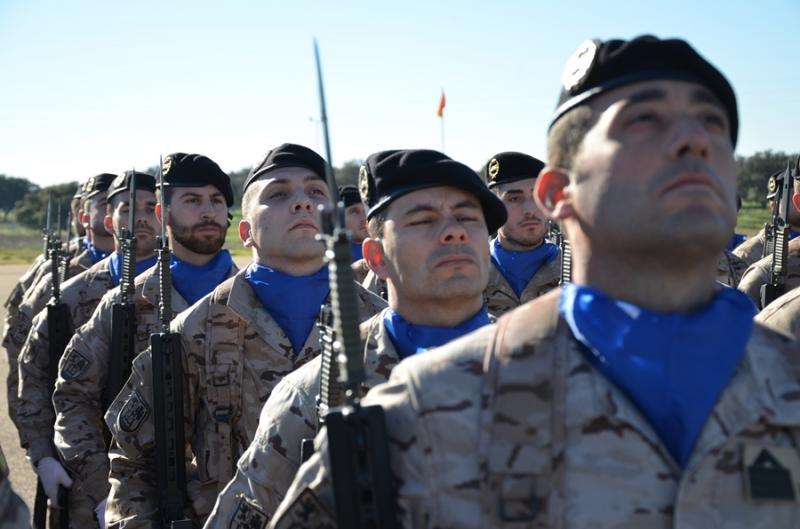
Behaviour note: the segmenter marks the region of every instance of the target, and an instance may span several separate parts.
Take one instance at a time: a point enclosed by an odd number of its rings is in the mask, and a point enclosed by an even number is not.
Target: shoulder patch
[[[149,407],[140,394],[138,390],[134,390],[123,406],[119,414],[117,422],[118,428],[123,431],[129,433],[135,432],[142,424],[148,415],[150,410]]]
[[[229,529],[261,529],[266,528],[269,518],[267,514],[252,500],[244,496],[241,496],[237,509],[229,525]]]
[[[69,349],[64,359],[64,365],[61,371],[61,376],[68,380],[74,379],[81,375],[90,365],[91,361],[75,349]]]
[[[288,507],[274,525],[274,529],[335,529],[337,526],[334,517],[310,489],[305,488],[302,492]]]

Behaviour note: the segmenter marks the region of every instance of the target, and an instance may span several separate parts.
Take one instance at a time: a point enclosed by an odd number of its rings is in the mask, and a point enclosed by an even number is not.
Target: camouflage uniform
[[[724,250],[718,263],[717,274],[717,281],[733,288],[737,287],[745,271],[748,267],[748,263],[728,250]]]
[[[7,379],[7,391],[10,417],[17,425],[18,394],[19,390],[18,371],[18,358],[32,324],[33,319],[44,307],[52,296],[52,290],[51,261],[42,258],[41,262],[34,264],[15,287],[6,303],[7,308],[5,333],[2,344],[5,349],[8,358],[9,368]],[[70,260],[65,276],[67,280],[85,271],[93,265],[88,251],[85,250]],[[24,287],[27,281],[29,286]]]
[[[263,307],[242,271],[223,283],[173,322],[173,331],[182,335],[184,382],[184,429],[195,459],[187,462],[188,514],[198,526],[210,513],[217,495],[233,476],[237,460],[253,439],[258,423],[258,415],[272,390],[283,377],[319,354],[319,330],[314,326],[302,350],[295,356],[288,337]],[[152,358],[149,348],[135,359],[130,378],[106,414],[106,421],[116,441],[109,453],[111,490],[105,515],[110,527],[151,527],[157,524],[158,495],[154,473],[154,426],[152,416]],[[358,295],[361,313],[368,317],[385,307],[385,302],[361,288]]]
[[[489,271],[489,278],[487,286],[484,292],[484,302],[487,306],[489,313],[497,317],[541,295],[558,286],[561,275],[559,254],[556,254],[552,259],[542,266],[530,280],[519,297],[500,271],[495,265],[493,261]]]
[[[388,295],[386,282],[378,277],[373,270],[369,270],[364,278],[360,283],[362,287],[384,299],[388,299]]]
[[[751,265],[762,258],[765,242],[765,230],[761,229],[757,234],[745,241],[734,249],[732,253],[744,260],[749,265]]]
[[[770,277],[770,271],[772,264],[772,255],[769,255],[749,266],[743,275],[739,284],[738,289],[748,295],[754,302],[756,306],[761,307],[760,296],[760,292],[761,286],[769,283]],[[786,276],[786,292],[800,286],[800,239],[795,239],[789,243],[789,250],[786,262],[787,275]]]
[[[74,479],[83,484],[81,495],[89,498],[84,507],[91,506],[90,510],[84,512],[83,517],[92,515],[95,506],[108,495],[108,462],[103,419],[103,393],[107,380],[111,348],[112,306],[120,300],[120,288],[115,288],[104,295],[88,321],[78,329],[66,349],[59,367],[59,374],[53,394],[53,404],[56,413],[55,434],[55,446]],[[149,347],[151,333],[160,332],[158,316],[159,290],[158,268],[154,266],[136,277],[134,294],[136,334],[134,340],[134,356]],[[189,308],[188,304],[173,287],[172,292],[172,305],[173,315]]]
[[[1,447],[0,450],[0,529],[31,529],[31,518],[29,510],[21,498],[12,490],[9,478],[9,470]]]
[[[302,440],[313,438],[318,428],[316,402],[319,392],[321,358],[317,357],[285,378],[276,386],[262,410],[254,440],[238,461],[236,475],[219,496],[213,512],[205,524],[205,529],[220,527],[227,529],[234,519],[258,521],[249,527],[264,527],[288,489],[301,462],[300,445]],[[360,325],[362,341],[365,345],[365,371],[366,379],[363,392],[387,380],[391,371],[400,360],[397,351],[383,326],[383,311]]]
[[[796,288],[789,291],[776,299],[766,307],[756,316],[755,320],[787,334],[800,341],[800,289]]]
[[[796,449],[800,436],[800,370],[800,344],[757,323],[738,370],[721,395],[700,434],[686,468],[680,468],[636,405],[592,366],[556,309],[561,291],[554,291],[504,316],[496,326],[486,327],[428,354],[408,359],[394,369],[389,382],[373,389],[364,402],[384,406],[402,527],[458,528],[591,527],[596,529],[646,527],[693,529],[796,528],[800,522],[800,505],[794,500],[753,501],[743,485],[749,483],[754,497],[764,493],[757,480],[766,478],[767,486],[775,484],[776,463],[793,470],[778,476],[783,493],[800,479],[800,457]],[[317,437],[318,452],[303,465],[273,521],[275,527],[334,527],[326,436]]]
[[[47,375],[50,363],[47,310],[41,310],[34,319],[32,328],[22,349],[19,360],[19,377],[20,381],[17,423],[23,447],[34,464],[44,457],[57,457],[53,443],[53,424],[56,418],[52,403],[54,381]],[[60,299],[68,308],[71,319],[67,328],[73,330],[88,321],[104,294],[114,288],[108,266],[108,257],[82,273],[64,283]],[[89,505],[82,501],[83,488],[91,485],[78,479],[72,488],[70,499],[70,516],[73,527],[85,527],[85,523],[94,524],[92,514],[95,504]]]

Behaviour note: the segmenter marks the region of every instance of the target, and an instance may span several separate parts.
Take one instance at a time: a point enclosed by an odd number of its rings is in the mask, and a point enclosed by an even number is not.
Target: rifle
[[[326,178],[333,199],[331,205],[323,210],[325,233],[319,237],[326,242],[330,282],[330,317],[335,338],[327,347],[323,344],[323,366],[329,370],[322,373],[321,403],[338,406],[328,410],[324,417],[330,453],[331,470],[338,527],[343,529],[366,528],[386,529],[397,526],[396,508],[383,409],[379,406],[360,406],[360,392],[365,376],[360,335],[358,327],[359,317],[353,272],[350,265],[352,236],[345,224],[343,203],[339,202],[338,192],[333,173],[322,75],[318,47],[314,40],[314,47],[323,131],[327,158]],[[338,384],[324,384],[334,379],[334,368],[338,364]],[[340,387],[344,389],[343,402],[339,403],[337,393]]]
[[[548,220],[548,234],[547,238],[560,248],[560,265],[561,275],[559,284],[563,284],[571,281],[572,261],[571,245],[564,235],[556,221]]]
[[[120,300],[112,305],[111,342],[108,376],[103,391],[102,402],[103,410],[108,409],[130,374],[130,370],[133,359],[134,345],[134,338],[136,330],[134,297],[135,293],[135,273],[137,241],[135,235],[136,183],[135,170],[131,174],[129,193],[129,205],[128,226],[121,230],[120,241],[122,256],[122,270],[120,284]]]
[[[761,286],[760,295],[760,304],[762,309],[786,291],[786,283],[788,252],[788,245],[791,228],[788,222],[789,211],[793,206],[791,200],[793,193],[793,181],[800,171],[800,158],[798,158],[797,165],[793,174],[791,163],[787,163],[787,167],[783,174],[783,180],[779,188],[774,176],[770,180],[770,188],[775,187],[777,191],[773,205],[771,222],[765,228],[766,241],[765,249],[769,243],[772,258],[769,282]]]
[[[170,529],[191,529],[192,523],[184,514],[186,484],[183,385],[184,380],[180,334],[170,332],[172,313],[171,295],[172,289],[170,264],[171,256],[166,230],[166,219],[169,209],[164,199],[163,160],[159,166],[159,182],[161,209],[161,232],[158,242],[159,305],[158,309],[161,328],[161,333],[151,335],[155,437],[157,488],[159,492],[161,526]]]
[[[60,225],[61,209],[59,204],[57,217],[58,225],[56,233],[52,232],[52,201],[48,201],[45,253],[51,264],[52,290],[52,297],[46,306],[48,327],[48,362],[47,375],[52,398],[52,392],[58,373],[58,364],[72,334],[70,313],[66,304],[61,301],[60,290],[60,285],[63,278],[62,265],[66,253],[61,242]],[[41,482],[37,477],[37,488],[34,506],[34,524],[37,529],[45,529],[47,522],[47,499]],[[60,485],[58,496],[58,523],[52,516],[50,527],[60,527],[64,529],[69,528],[68,490]]]

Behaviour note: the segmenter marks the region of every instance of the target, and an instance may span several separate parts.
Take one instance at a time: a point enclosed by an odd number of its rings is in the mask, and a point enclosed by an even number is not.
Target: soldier
[[[33,317],[42,310],[52,294],[51,260],[45,260],[37,267],[28,287],[24,287],[26,278],[21,279],[18,292],[10,297],[7,303],[6,332],[3,342],[9,361],[9,372],[7,380],[9,411],[12,421],[16,422],[18,383],[18,369],[17,360],[32,323]],[[78,252],[70,258],[65,274],[65,279],[71,278],[83,272],[107,256],[113,248],[113,240],[103,225],[103,220],[106,214],[106,192],[115,175],[103,174],[89,178],[81,187],[80,223],[84,227],[86,235],[80,245],[71,245],[72,252]]]
[[[496,237],[490,241],[490,248],[492,265],[485,295],[489,313],[499,316],[524,303],[535,298],[556,287],[560,280],[559,247],[545,240],[547,229],[546,219],[534,201],[533,190],[538,174],[544,166],[543,162],[531,156],[517,152],[503,152],[494,156],[484,168],[484,174],[490,188],[503,202],[508,212],[508,220],[497,232]]]
[[[153,253],[155,245],[155,181],[150,174],[127,172],[114,179],[107,191],[108,209],[104,222],[106,229],[114,234],[116,252],[65,283],[61,291],[61,302],[67,306],[71,319],[67,328],[76,330],[87,321],[104,295],[119,284],[121,271],[120,234],[128,222],[129,194],[131,177],[136,179],[136,221],[137,253],[136,272],[140,273],[155,264]],[[71,487],[72,480],[61,465],[53,442],[55,414],[52,406],[53,380],[48,373],[50,367],[49,342],[49,326],[47,311],[43,310],[36,316],[19,358],[19,390],[18,427],[22,444],[40,479],[45,492],[52,503],[57,504],[58,485]],[[97,502],[92,503],[84,491],[95,485],[78,479],[70,494],[70,522],[74,528],[94,526],[93,510]]]
[[[358,189],[354,186],[345,186],[339,190],[340,200],[344,203],[345,209],[345,220],[346,228],[352,233],[353,255],[353,262],[357,261],[363,258],[362,249],[362,243],[369,235],[367,229],[367,221],[366,210],[359,193]]]
[[[752,265],[766,256],[764,255],[765,237],[765,229],[762,228],[758,233],[735,248],[732,253],[744,260],[748,265]],[[789,209],[788,216],[788,222],[792,228],[790,235],[790,239],[794,239],[800,232],[800,212],[797,205],[800,201],[800,183],[795,179],[794,186],[794,194],[792,198],[792,205]],[[780,170],[773,174],[768,180],[766,200],[767,199],[772,209],[775,196],[782,183],[784,170]]]
[[[364,201],[369,207],[369,236],[364,243],[366,263],[387,283],[389,308],[361,324],[367,380],[365,390],[386,381],[392,369],[401,359],[440,345],[487,324],[490,319],[482,298],[489,272],[488,233],[495,231],[506,219],[503,204],[488,190],[475,172],[435,151],[385,151],[368,156],[361,178],[360,187],[364,192]],[[318,426],[316,402],[319,392],[321,359],[317,358],[280,381],[262,410],[255,439],[238,463],[236,476],[219,497],[205,528],[227,527],[235,522],[252,528],[264,527],[285,494],[300,463],[300,444],[304,438],[313,438]],[[248,526],[246,520],[259,521]]]
[[[197,154],[174,153],[164,158],[162,173],[165,190],[158,189],[158,202],[155,212],[159,222],[164,213],[173,253],[171,266],[173,289],[171,300],[173,314],[177,314],[196,302],[237,271],[229,252],[223,249],[228,223],[228,212],[234,200],[229,176],[210,158]],[[107,448],[105,440],[103,416],[109,403],[105,401],[111,355],[121,353],[111,350],[113,306],[121,300],[120,289],[114,289],[105,295],[89,320],[75,334],[66,349],[53,395],[53,403],[57,416],[55,431],[56,448],[72,474],[85,484],[84,493],[89,497],[101,524],[104,518],[105,502],[109,490]],[[135,333],[133,357],[148,347],[150,334],[158,332],[159,280],[157,267],[152,267],[136,279],[134,297]],[[112,391],[109,401],[117,392]]]
[[[329,202],[329,191],[325,179],[325,161],[309,148],[286,143],[270,151],[245,180],[239,236],[252,253],[254,262],[175,319],[172,330],[182,335],[184,422],[192,460],[187,462],[188,515],[199,526],[211,511],[216,497],[234,474],[236,461],[253,439],[262,405],[281,378],[319,354],[319,330],[314,326],[319,310],[329,291],[327,269],[323,264],[324,245],[314,237],[320,232],[320,216],[317,206]],[[116,441],[110,452],[110,492],[106,518],[110,527],[150,527],[159,524],[157,487],[155,482],[153,406],[162,404],[152,402],[152,358],[149,348],[135,359],[131,376],[104,418]],[[363,289],[359,296],[363,319],[376,313],[386,304]]]
[[[800,340],[800,289],[795,288],[778,297],[756,315],[756,320],[791,336],[796,340]]]
[[[0,448],[0,529],[31,529],[30,513],[27,507],[21,498],[13,491],[9,478],[9,471],[7,463],[1,447]]]
[[[795,441],[800,433],[798,362],[800,345],[752,321],[754,307],[743,294],[715,283],[715,263],[735,227],[737,108],[734,92],[724,76],[684,41],[646,36],[630,40],[586,41],[571,58],[562,77],[563,89],[548,136],[548,166],[539,175],[534,196],[548,216],[563,223],[573,247],[573,282],[520,307],[491,325],[431,352],[408,359],[394,369],[389,382],[373,389],[363,403],[384,406],[402,527],[574,527],[795,528],[800,515],[793,484],[800,478],[800,460]],[[302,467],[274,519],[274,527],[334,527],[326,436],[320,434],[318,452]]]

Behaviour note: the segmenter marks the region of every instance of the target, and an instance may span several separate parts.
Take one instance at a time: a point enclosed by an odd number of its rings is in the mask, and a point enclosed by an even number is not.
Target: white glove
[[[99,524],[99,529],[106,529],[105,516],[105,512],[107,503],[107,499],[103,499],[97,506],[95,509],[95,513]]]
[[[36,470],[44,490],[52,505],[58,505],[58,486],[62,485],[68,488],[74,483],[59,461],[52,457],[44,457],[37,463]]]

